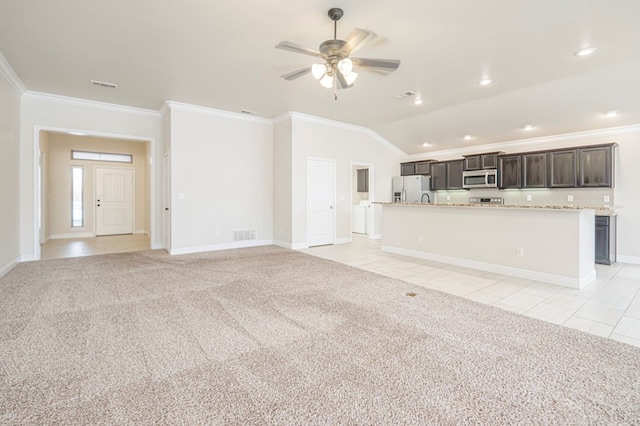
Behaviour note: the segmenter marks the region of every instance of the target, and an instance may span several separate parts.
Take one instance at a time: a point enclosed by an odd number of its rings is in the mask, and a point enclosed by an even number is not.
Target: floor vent
[[[231,230],[231,242],[247,241],[252,240],[257,240],[257,229],[239,229],[237,230]]]

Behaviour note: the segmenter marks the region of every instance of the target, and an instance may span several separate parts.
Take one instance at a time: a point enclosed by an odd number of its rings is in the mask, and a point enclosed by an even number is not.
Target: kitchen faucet
[[[426,194],[427,198],[427,203],[431,203],[429,194],[425,192],[425,193],[422,194],[421,199],[421,203],[424,203],[424,197]]]

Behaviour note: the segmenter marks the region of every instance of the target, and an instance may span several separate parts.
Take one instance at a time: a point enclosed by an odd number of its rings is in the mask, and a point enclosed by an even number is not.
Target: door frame
[[[35,125],[33,129],[32,162],[33,215],[32,228],[33,233],[32,237],[33,251],[31,254],[21,254],[21,261],[31,261],[40,260],[41,256],[40,237],[38,218],[43,212],[43,203],[41,202],[42,190],[38,181],[38,173],[40,142],[40,133],[43,131],[47,132],[78,133],[84,136],[93,137],[98,137],[114,139],[125,139],[137,143],[141,142],[149,144],[149,163],[147,164],[149,176],[149,187],[147,188],[150,197],[149,230],[149,234],[151,249],[161,248],[154,244],[154,238],[156,226],[156,217],[155,213],[158,203],[158,198],[156,194],[157,182],[158,177],[156,171],[159,161],[159,155],[157,154],[158,142],[155,138],[148,138],[137,135],[127,135],[95,131],[78,128],[73,128]]]
[[[170,168],[170,153],[166,152],[163,156],[162,169],[162,209],[163,207],[162,216],[162,225],[163,247],[169,254],[171,247],[171,191]]]
[[[336,212],[337,208],[336,203],[336,176],[337,172],[336,167],[336,159],[331,159],[315,157],[307,157],[306,166],[306,218],[306,246],[309,247],[309,232],[311,212],[310,209],[310,193],[309,189],[310,183],[308,178],[309,176],[309,165],[311,161],[324,162],[331,163],[333,170],[332,206],[333,205],[331,214],[333,217],[332,242],[329,244],[334,245],[336,240]]]
[[[374,197],[374,164],[363,162],[351,162],[351,180],[350,189],[352,187],[350,204],[353,205],[354,172],[353,172],[354,168],[366,168],[369,170],[368,177],[369,200],[371,204],[367,214],[367,222],[371,224],[371,229],[367,228],[367,235],[369,239],[374,239],[374,230],[375,208],[373,207]],[[352,222],[352,208],[349,214],[350,220],[350,225]]]

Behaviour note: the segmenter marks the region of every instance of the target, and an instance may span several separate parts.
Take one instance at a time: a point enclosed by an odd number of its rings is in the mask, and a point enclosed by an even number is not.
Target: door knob
[[[167,207],[166,206],[165,211],[168,211],[170,209]]]
[[[97,204],[97,207],[100,207],[100,204]]]

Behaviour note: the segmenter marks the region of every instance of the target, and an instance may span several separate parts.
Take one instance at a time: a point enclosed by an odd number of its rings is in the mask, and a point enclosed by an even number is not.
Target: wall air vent
[[[90,80],[91,84],[95,86],[106,88],[115,89],[117,88],[117,84],[105,82],[94,80]]]
[[[231,230],[231,242],[235,242],[255,240],[257,239],[257,229],[238,229],[236,230]]]

